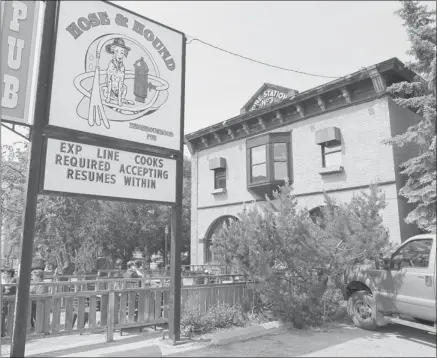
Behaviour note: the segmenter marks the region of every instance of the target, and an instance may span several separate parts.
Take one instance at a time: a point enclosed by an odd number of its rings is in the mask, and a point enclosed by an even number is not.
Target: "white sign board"
[[[87,195],[116,198],[131,199],[170,203],[175,203],[176,187],[176,160],[147,155],[106,148],[92,145],[88,145],[48,138],[43,186],[43,192],[56,192]]]
[[[183,70],[183,51],[184,35],[177,31],[143,18],[108,2],[98,1],[87,1],[80,4],[73,1],[61,1],[58,22],[49,124],[55,126],[174,150],[180,150],[180,140]]]
[[[36,56],[39,49],[38,25],[40,6],[40,1],[1,1],[1,8],[0,6],[1,32],[0,38],[1,58],[0,64],[1,70],[1,80],[0,111],[2,120],[6,120],[14,123],[23,124],[31,123],[31,116],[33,100],[33,93],[36,81],[34,80],[37,73],[39,56]]]

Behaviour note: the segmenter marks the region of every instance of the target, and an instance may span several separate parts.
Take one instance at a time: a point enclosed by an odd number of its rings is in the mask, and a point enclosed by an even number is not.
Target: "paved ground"
[[[226,346],[211,346],[193,351],[184,352],[183,357],[295,357],[299,356],[312,357],[405,357],[436,357],[436,336],[409,327],[393,325],[380,328],[377,332],[370,332],[343,325],[342,327],[332,328],[321,331],[283,330],[278,333],[248,341],[236,343]],[[169,357],[178,356],[178,354],[170,354]]]
[[[191,342],[178,346],[173,346],[162,340],[162,332],[156,332],[152,329],[141,334],[129,333],[123,335],[115,334],[113,343],[105,343],[104,334],[80,335],[47,338],[29,341],[26,345],[26,357],[35,357],[158,357],[162,356],[175,357],[273,357],[295,357],[299,356],[312,357],[436,357],[436,336],[409,327],[392,325],[381,328],[375,332],[364,331],[344,324],[327,327],[323,330],[289,330],[282,328],[267,336],[246,341],[222,346],[210,346],[208,340],[212,335],[204,336],[205,340]],[[2,344],[2,356],[9,356],[10,344]]]
[[[100,334],[70,335],[33,339],[26,342],[26,357],[67,357],[71,356],[75,357],[102,356],[108,353],[121,352],[131,349],[135,349],[155,346],[159,336],[162,337],[162,332],[153,330],[153,328],[149,328],[140,335],[136,329],[131,332],[123,333],[122,337],[118,332],[114,333],[114,341],[111,343],[106,343],[104,333]],[[9,356],[10,350],[10,342],[6,343],[2,342],[1,351],[1,357]]]

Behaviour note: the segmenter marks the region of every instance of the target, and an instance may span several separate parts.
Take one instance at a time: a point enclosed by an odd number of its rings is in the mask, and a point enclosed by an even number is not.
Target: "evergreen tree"
[[[423,230],[435,232],[436,228],[436,28],[435,24],[436,11],[429,11],[427,7],[418,1],[402,1],[402,8],[396,12],[403,20],[412,47],[407,53],[415,59],[406,65],[418,74],[412,83],[402,82],[394,84],[388,88],[388,92],[392,94],[396,103],[403,107],[409,108],[419,114],[423,119],[418,123],[409,127],[406,132],[390,139],[385,142],[398,146],[413,144],[418,145],[419,149],[418,155],[401,164],[402,173],[408,177],[405,186],[401,188],[400,194],[407,198],[408,202],[417,204],[414,210],[410,212],[406,218],[406,223],[415,223]]]
[[[263,284],[255,288],[261,296],[263,304],[272,305],[274,311],[284,319],[289,319],[294,323],[311,325],[320,323],[323,315],[326,316],[336,309],[341,298],[339,287],[345,272],[359,264],[369,263],[383,250],[388,247],[388,231],[383,224],[382,213],[387,204],[384,193],[375,185],[371,185],[368,190],[355,194],[349,202],[338,202],[326,194],[324,204],[316,217],[312,216],[305,208],[300,208],[288,182],[274,194],[274,200],[267,199],[266,203],[259,203],[239,215],[239,220],[232,221],[229,226],[225,224],[220,232],[213,236],[213,253],[223,264],[230,265],[236,272]]]

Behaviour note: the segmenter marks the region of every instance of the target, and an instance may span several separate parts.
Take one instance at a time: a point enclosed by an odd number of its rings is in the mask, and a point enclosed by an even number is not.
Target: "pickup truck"
[[[414,236],[407,240],[389,255],[385,257],[381,254],[372,262],[352,268],[345,274],[343,292],[348,303],[347,307],[348,313],[357,327],[368,330],[372,330],[390,323],[402,324],[424,330],[436,334],[436,233],[431,233]]]

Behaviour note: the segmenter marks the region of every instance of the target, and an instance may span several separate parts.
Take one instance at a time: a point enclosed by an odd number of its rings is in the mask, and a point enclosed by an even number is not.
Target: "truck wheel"
[[[373,314],[373,309],[375,302],[372,294],[366,291],[355,291],[351,296],[348,301],[348,312],[351,317],[353,322],[356,327],[367,330],[375,330],[377,327],[376,318]]]

